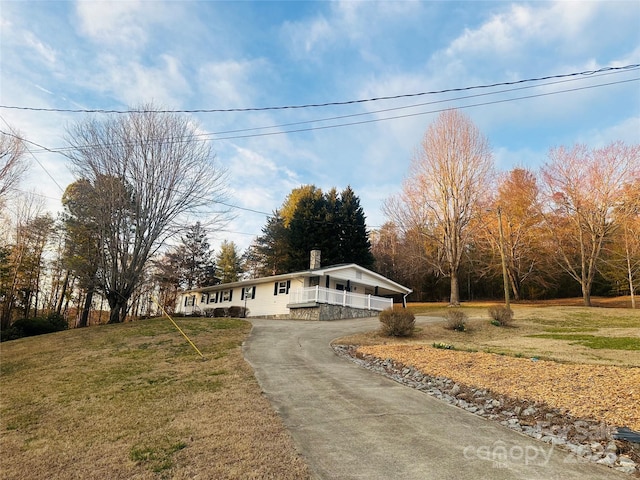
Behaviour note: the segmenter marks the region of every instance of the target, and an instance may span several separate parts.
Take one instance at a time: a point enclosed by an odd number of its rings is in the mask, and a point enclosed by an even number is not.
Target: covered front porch
[[[393,299],[376,296],[369,294],[361,294],[350,292],[346,290],[340,290],[325,288],[317,285],[313,287],[295,289],[290,292],[290,303],[286,306],[290,309],[314,307],[320,304],[326,304],[378,312],[393,307]]]

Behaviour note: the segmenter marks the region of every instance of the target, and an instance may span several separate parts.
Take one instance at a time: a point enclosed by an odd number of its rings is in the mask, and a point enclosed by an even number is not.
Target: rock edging
[[[589,461],[610,467],[618,471],[640,477],[640,449],[629,442],[614,439],[616,428],[592,419],[574,418],[565,411],[551,408],[543,404],[496,395],[485,389],[481,389],[456,383],[445,377],[431,377],[410,366],[397,362],[390,358],[384,359],[359,353],[355,345],[331,345],[336,354],[372,371],[386,376],[401,384],[414,388],[472,413],[497,422],[511,429],[566,450],[575,456],[576,461]]]

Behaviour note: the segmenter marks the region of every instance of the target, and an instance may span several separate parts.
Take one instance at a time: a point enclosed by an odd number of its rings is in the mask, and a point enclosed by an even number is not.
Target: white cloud
[[[219,62],[210,62],[201,66],[198,73],[198,89],[215,108],[226,108],[250,106],[256,94],[256,80],[269,68],[267,63],[259,58],[255,60],[231,60]]]
[[[335,48],[341,50],[348,46],[355,48],[364,59],[377,60],[376,55],[369,47],[372,40],[376,38],[384,28],[395,20],[401,21],[416,15],[422,7],[421,3],[416,1],[368,2],[357,2],[346,0],[328,3],[328,11],[306,19],[285,22],[282,27],[284,37],[288,39],[289,48],[293,56],[302,58],[306,61],[320,62],[314,55],[322,55]]]
[[[594,18],[599,7],[596,2],[558,2],[550,4],[545,2],[541,4],[512,4],[508,11],[495,14],[477,28],[468,28],[446,49],[446,55],[451,58],[473,56],[516,55],[524,49],[533,47],[535,44],[544,45],[556,44],[555,49],[571,47],[576,43],[583,45],[589,38],[585,30]]]
[[[25,46],[35,51],[44,62],[51,65],[55,63],[57,56],[57,52],[53,48],[42,41],[38,38],[31,32],[25,30],[24,35]]]
[[[176,108],[181,102],[181,98],[190,94],[190,85],[183,74],[181,60],[167,54],[160,55],[157,59],[157,63],[149,66],[135,61],[128,61],[111,54],[105,54],[100,56],[97,62],[101,70],[85,72],[88,76],[79,80],[83,87],[109,95],[128,106],[135,106],[143,102],[152,101],[164,106]]]
[[[146,22],[153,9],[145,8],[145,3],[134,0],[126,1],[77,1],[76,6],[76,13],[80,22],[78,26],[81,33],[98,43],[109,45],[117,45],[125,47],[139,46],[145,43],[148,37],[145,27]]]
[[[283,24],[282,31],[290,52],[294,57],[305,58],[306,61],[313,60],[309,55],[316,54],[323,51],[327,44],[331,44],[336,40],[334,31],[327,20],[323,15],[309,20],[301,22],[290,22],[288,21]]]
[[[628,144],[639,144],[640,120],[640,116],[626,118],[626,119],[602,129],[593,129],[580,136],[576,141],[578,143],[585,143],[595,148],[599,148],[618,140],[624,141]]]

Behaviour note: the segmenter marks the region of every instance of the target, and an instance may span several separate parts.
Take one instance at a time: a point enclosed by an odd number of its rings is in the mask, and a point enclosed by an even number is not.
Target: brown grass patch
[[[206,357],[203,361],[164,318],[117,325],[86,328],[3,343],[0,355],[2,394],[0,401],[0,469],[4,479],[84,478],[268,478],[309,478],[308,468],[296,453],[291,438],[257,384],[251,368],[243,359],[240,346],[250,329],[250,324],[238,320],[220,319],[181,319],[179,323]]]
[[[336,339],[334,343],[361,345],[401,344],[405,345],[443,343],[452,345],[458,350],[480,351],[523,357],[535,357],[563,362],[602,365],[635,366],[640,367],[640,350],[593,349],[571,340],[570,336],[582,333],[599,337],[625,337],[640,338],[640,310],[609,308],[596,308],[561,306],[511,305],[515,313],[513,327],[495,327],[489,323],[488,304],[466,304],[460,309],[468,315],[468,331],[461,332],[446,330],[444,321],[448,308],[443,304],[410,304],[410,309],[416,313],[416,330],[413,338],[390,340],[374,331]],[[532,335],[553,334],[556,338],[537,338]],[[434,323],[431,317],[439,317],[443,321]]]
[[[640,403],[640,369],[609,366],[579,365],[509,357],[478,352],[474,353],[436,349],[428,346],[377,345],[358,348],[358,353],[393,359],[406,365],[410,365],[433,377],[442,376],[465,385],[488,389],[497,394],[537,402],[543,402],[554,408],[565,409],[573,416],[597,419],[616,426],[627,426],[636,430],[640,430],[640,413],[637,408]]]

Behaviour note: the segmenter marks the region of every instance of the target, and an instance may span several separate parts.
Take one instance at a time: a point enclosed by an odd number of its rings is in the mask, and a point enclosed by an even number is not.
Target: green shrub
[[[507,308],[503,306],[496,306],[488,308],[489,315],[491,319],[490,324],[497,326],[507,327],[513,325],[513,319],[514,315],[512,310]]]
[[[379,317],[381,324],[381,334],[387,336],[404,337],[408,337],[413,335],[415,328],[415,315],[409,310],[402,308],[388,308],[380,313]]]
[[[439,349],[454,349],[453,345],[448,344],[441,342],[437,342],[432,344],[433,347]]]
[[[38,317],[16,320],[11,326],[2,336],[2,340],[9,340],[24,337],[34,336],[44,334],[51,333],[68,329],[68,324],[62,315],[55,313],[51,313],[45,317]]]
[[[228,316],[232,317],[233,318],[246,318],[247,315],[249,311],[249,309],[244,307],[238,306],[231,306],[228,310]]]
[[[456,331],[462,332],[466,330],[466,322],[468,318],[466,314],[463,311],[456,308],[452,308],[447,311],[445,328]]]

